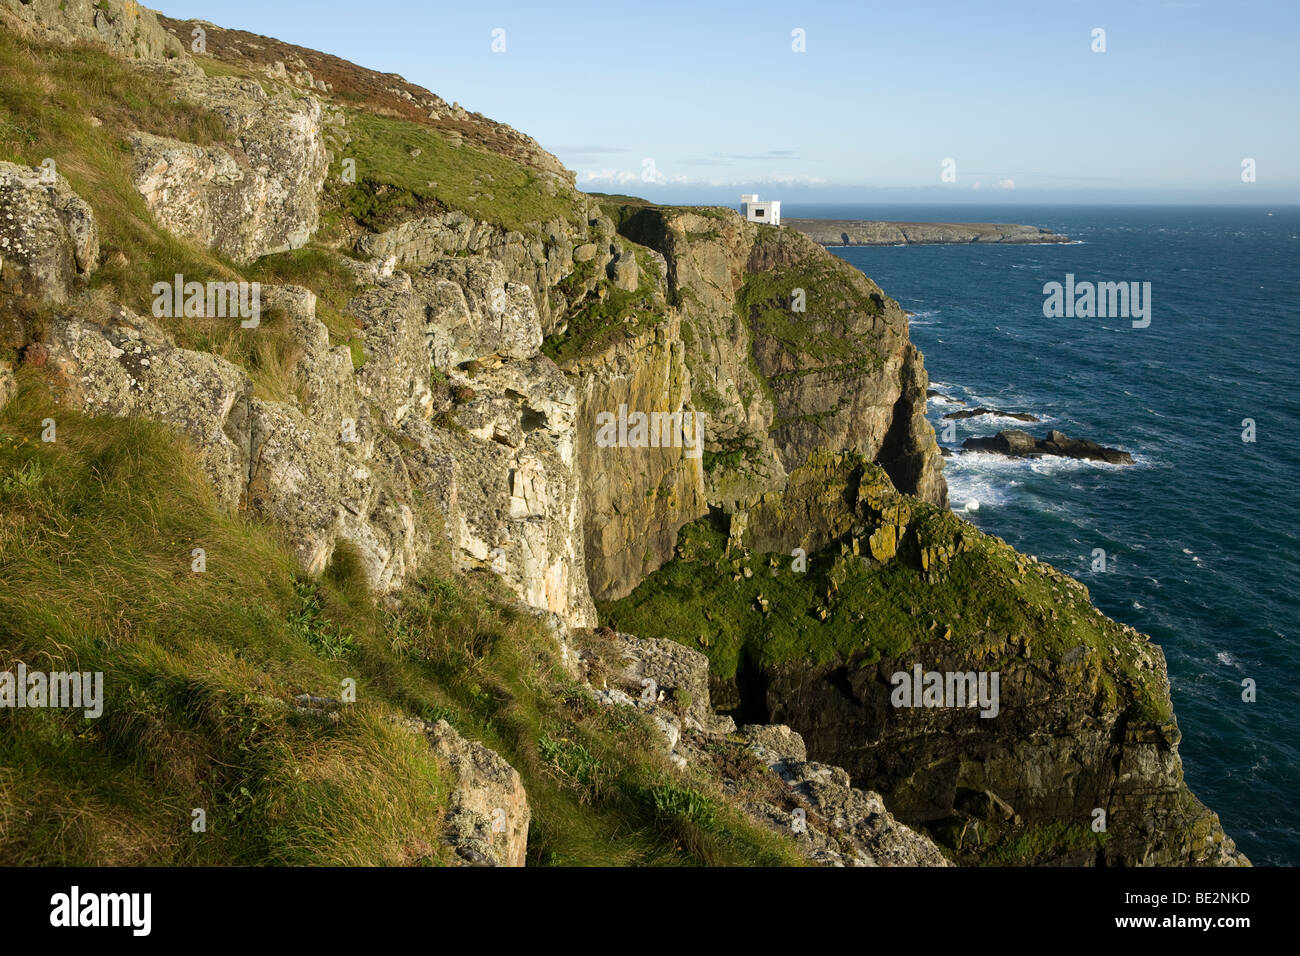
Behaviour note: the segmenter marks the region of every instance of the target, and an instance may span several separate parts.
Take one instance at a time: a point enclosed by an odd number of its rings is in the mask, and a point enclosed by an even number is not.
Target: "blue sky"
[[[741,190],[806,202],[1042,202],[1047,201],[1300,202],[1300,2],[1293,0],[1126,0],[1122,2],[933,0],[830,2],[631,2],[426,3],[380,0],[358,3],[177,0],[161,6],[169,16],[196,17],[329,52],[383,72],[395,72],[443,97],[529,133],[575,171],[584,190],[630,192],[660,200],[735,202]],[[1242,183],[1242,162],[1254,159],[1256,182]],[[1105,52],[1093,52],[1096,28],[1105,29]],[[491,50],[496,29],[504,30],[504,53]],[[803,30],[805,52],[794,52],[794,30]],[[956,181],[941,179],[948,158]]]

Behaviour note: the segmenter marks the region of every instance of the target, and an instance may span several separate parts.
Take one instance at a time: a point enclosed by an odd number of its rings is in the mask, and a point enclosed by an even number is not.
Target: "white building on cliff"
[[[780,201],[768,201],[760,202],[757,194],[743,194],[741,198],[741,213],[747,221],[780,226]]]

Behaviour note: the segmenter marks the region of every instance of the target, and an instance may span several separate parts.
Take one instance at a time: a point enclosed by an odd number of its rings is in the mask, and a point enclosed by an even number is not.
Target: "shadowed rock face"
[[[1112,464],[1134,464],[1134,459],[1129,452],[1103,446],[1090,440],[1070,438],[1058,430],[1049,431],[1045,439],[1036,439],[1024,431],[1012,429],[998,432],[996,436],[985,438],[972,437],[963,442],[963,450],[994,453],[1012,457],[1041,457],[1045,455],[1106,462]]]
[[[1176,723],[1134,719],[1130,702],[1108,703],[1098,681],[1103,663],[1084,646],[1060,661],[1025,660],[1016,641],[991,639],[983,648],[958,652],[942,644],[916,645],[908,655],[863,668],[833,669],[784,668],[768,675],[766,697],[770,718],[798,729],[817,758],[844,766],[855,780],[879,790],[894,814],[910,825],[923,827],[957,845],[959,862],[979,862],[981,844],[960,836],[976,819],[988,828],[1032,832],[1035,828],[1064,827],[1087,833],[1099,808],[1105,812],[1109,839],[1102,845],[1071,846],[1068,839],[1015,862],[1078,865],[1232,865],[1245,861],[1222,831],[1217,817],[1185,789],[1177,746],[1180,736]],[[982,718],[976,708],[893,708],[894,673],[910,674],[918,661],[926,671],[961,673],[1000,670],[1000,707],[996,717]],[[1144,666],[1156,682],[1167,685],[1163,655],[1154,645],[1144,644]]]

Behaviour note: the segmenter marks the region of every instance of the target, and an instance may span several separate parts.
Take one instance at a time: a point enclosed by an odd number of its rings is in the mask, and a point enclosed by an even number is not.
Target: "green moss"
[[[880,522],[858,518],[853,531],[807,557],[807,570],[796,571],[790,554],[728,550],[728,537],[720,515],[702,519],[680,529],[676,558],[650,575],[624,599],[597,605],[602,621],[621,631],[679,641],[706,653],[715,676],[730,681],[746,658],[769,670],[795,661],[813,667],[869,664],[902,656],[915,646],[942,640],[950,649],[1019,656],[1019,640],[1029,640],[1034,660],[1058,661],[1081,646],[1090,651],[1091,666],[1078,668],[1078,681],[1093,681],[1111,706],[1134,700],[1134,718],[1159,723],[1170,719],[1165,689],[1141,667],[1142,645],[1090,605],[1086,590],[1043,565],[1035,564],[950,513],[908,496],[893,496],[907,503],[910,519],[895,556],[883,563],[871,560],[868,539]],[[768,521],[787,521],[843,507],[839,498],[854,484],[828,472],[823,483],[809,482],[806,469],[792,474],[790,488],[798,488],[799,500],[767,502],[751,515],[751,526]],[[872,486],[889,483],[873,470]],[[829,505],[810,505],[825,498]]]
[[[631,291],[620,289],[604,279],[599,280],[594,291],[575,307],[568,317],[563,331],[547,336],[541,351],[558,364],[564,365],[598,353],[616,341],[639,334],[666,321],[667,317],[660,300],[655,299],[655,279],[638,255],[639,274],[638,289]]]
[[[1063,854],[1085,851],[1095,852],[1103,848],[1111,835],[1107,833],[1094,833],[1089,826],[1058,821],[1053,823],[1013,829],[1006,833],[998,834],[989,841],[990,833],[981,834],[988,842],[982,849],[980,860],[984,866],[1031,866],[1059,857]],[[979,838],[978,825],[971,825],[976,832],[967,835]],[[964,850],[975,849],[964,844],[958,848]]]
[[[736,297],[736,313],[747,322],[754,336],[772,340],[790,356],[796,369],[808,365],[875,369],[882,366],[883,358],[875,344],[878,334],[873,330],[859,332],[857,326],[863,316],[878,316],[884,312],[883,299],[864,288],[861,274],[832,257],[813,256],[791,266],[748,274]],[[802,290],[803,311],[793,311],[799,303],[797,290]]]

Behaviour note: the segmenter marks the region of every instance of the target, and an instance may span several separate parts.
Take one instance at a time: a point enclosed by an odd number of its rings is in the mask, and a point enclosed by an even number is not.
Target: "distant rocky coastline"
[[[1027,225],[986,223],[940,223],[788,218],[782,222],[824,246],[886,246],[920,244],[992,243],[1017,244],[1047,244],[1072,242],[1070,238],[1045,228]]]

